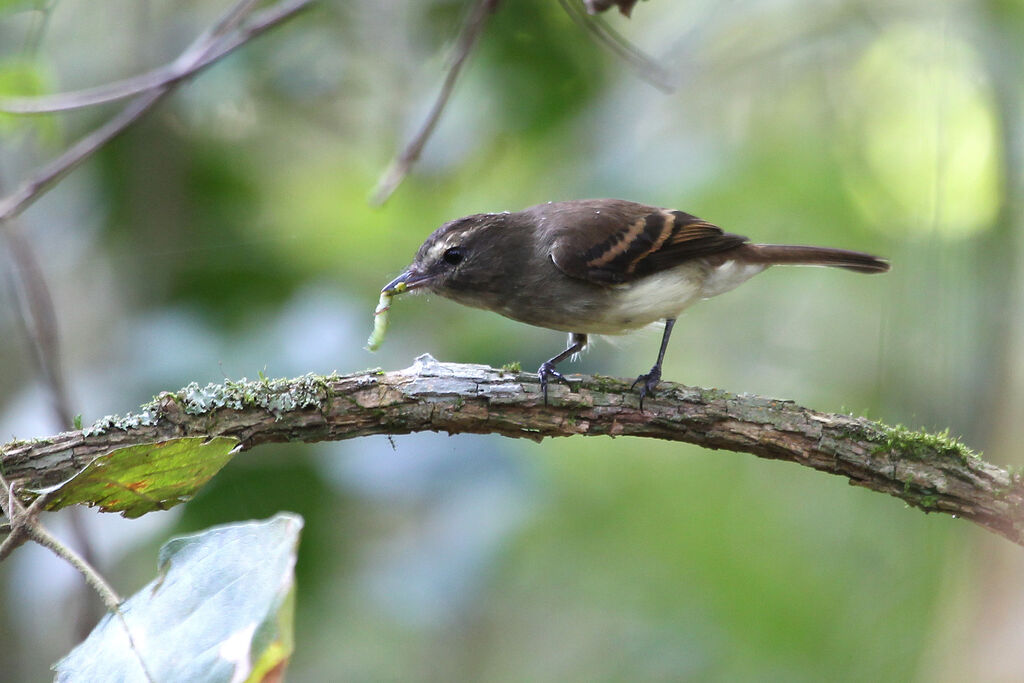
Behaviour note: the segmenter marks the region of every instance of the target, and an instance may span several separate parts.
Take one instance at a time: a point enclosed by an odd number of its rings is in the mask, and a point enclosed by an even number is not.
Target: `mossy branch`
[[[136,414],[105,418],[89,428],[29,442],[11,442],[0,448],[0,464],[7,479],[20,481],[20,490],[46,487],[68,479],[100,455],[122,447],[196,436],[236,438],[242,450],[267,442],[343,440],[373,434],[402,434],[421,431],[489,433],[540,440],[546,437],[581,435],[635,436],[683,442],[789,461],[848,478],[851,484],[887,493],[927,512],[944,512],[967,519],[1024,546],[1024,484],[1020,476],[988,463],[948,436],[915,432],[845,415],[820,413],[786,401],[662,383],[656,397],[646,399],[643,413],[627,380],[585,376],[571,391],[562,385],[550,388],[550,405],[544,405],[535,374],[476,365],[441,363],[426,355],[405,371],[371,371],[343,376],[308,376],[292,380],[241,381],[203,387],[194,384],[177,392],[162,394]]]

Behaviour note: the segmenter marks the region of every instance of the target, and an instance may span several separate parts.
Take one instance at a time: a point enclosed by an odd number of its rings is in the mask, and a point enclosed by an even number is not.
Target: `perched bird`
[[[470,215],[444,224],[424,241],[410,267],[381,290],[385,296],[422,288],[466,305],[489,310],[528,324],[571,333],[568,348],[540,365],[538,373],[546,403],[548,382],[552,377],[569,384],[555,366],[585,348],[590,334],[619,335],[658,321],[666,321],[659,353],[651,371],[638,377],[641,410],[645,396],[652,395],[661,377],[663,360],[674,323],[680,313],[694,302],[727,292],[770,266],[776,264],[830,266],[863,273],[881,273],[890,269],[887,261],[865,253],[824,247],[756,244],[690,214],[617,199],[589,199],[540,204],[521,211]]]

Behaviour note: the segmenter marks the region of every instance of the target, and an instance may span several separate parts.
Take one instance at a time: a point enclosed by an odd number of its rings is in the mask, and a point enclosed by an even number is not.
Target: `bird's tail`
[[[744,245],[747,260],[773,265],[777,264],[823,266],[836,267],[863,273],[881,273],[890,270],[890,264],[884,259],[862,252],[832,248],[811,246],[759,244]]]

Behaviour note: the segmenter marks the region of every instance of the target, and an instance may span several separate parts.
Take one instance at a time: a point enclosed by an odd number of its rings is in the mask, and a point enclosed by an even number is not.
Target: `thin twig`
[[[124,613],[120,609],[123,599],[105,579],[86,559],[64,544],[51,534],[35,519],[28,526],[27,532],[31,539],[73,566],[83,577],[85,581],[100,597],[106,609],[118,619],[124,629],[130,648],[148,681],[152,682],[156,680],[151,673],[134,638]]]
[[[49,95],[30,97],[0,97],[0,112],[15,114],[38,114],[73,110],[118,101],[192,76],[210,66],[253,38],[311,4],[315,0],[291,0],[276,7],[254,14],[252,20],[233,33],[218,40],[214,49],[182,66],[180,58],[142,74],[94,87]]]
[[[25,543],[28,539],[27,531],[22,528],[11,524],[11,531],[0,545],[0,563],[8,557],[11,552]]]
[[[85,136],[55,159],[46,164],[8,196],[0,200],[0,222],[18,215],[68,173],[123,131],[170,93],[180,82],[254,37],[289,18],[311,4],[314,0],[289,0],[254,16],[252,21],[229,36],[214,39],[207,45],[197,48],[195,43],[186,50],[194,55],[192,62],[186,66],[179,65],[181,71],[140,94],[120,112],[104,124]],[[251,0],[242,0],[247,5]]]
[[[121,100],[168,84],[182,77],[173,62],[142,74],[99,86],[49,95],[26,97],[0,97],[0,112],[12,114],[31,114],[52,113],[73,110]],[[218,54],[201,63],[186,75],[190,75],[214,62],[222,55]]]
[[[81,556],[72,549],[59,541],[40,524],[37,522],[29,525],[27,534],[35,541],[69,563],[82,575],[85,580],[99,595],[108,611],[117,612],[122,599],[104,578]]]
[[[38,3],[34,9],[36,15],[33,19],[33,23],[26,36],[24,44],[24,51],[28,54],[34,55],[38,50],[49,24],[53,11],[56,0],[47,0],[43,3]]]
[[[194,40],[192,46],[184,51],[178,59],[181,67],[186,68],[200,59],[208,46],[215,44],[217,39],[236,28],[260,0],[239,0],[229,7],[216,22]]]
[[[72,565],[83,577],[86,582],[100,597],[106,609],[118,619],[125,631],[129,646],[148,681],[152,682],[156,680],[149,670],[120,606],[123,600],[99,572],[95,570],[88,561],[48,532],[38,521],[33,519],[28,523],[26,533],[35,542],[48,549],[60,558]]]
[[[53,493],[49,492],[42,494],[32,502],[28,508],[24,508],[16,493],[14,484],[9,484],[4,477],[0,474],[0,495],[7,503],[0,503],[0,507],[9,520],[10,526],[10,532],[0,545],[0,563],[13,551],[29,539],[29,526],[36,522],[36,518],[53,497]]]
[[[14,548],[30,539],[49,549],[59,557],[66,560],[82,574],[86,581],[98,594],[108,610],[116,612],[122,600],[110,585],[92,566],[87,560],[52,536],[38,520],[38,515],[51,499],[52,492],[37,497],[28,508],[24,508],[19,500],[13,484],[9,483],[0,475],[0,491],[7,499],[5,512],[11,521],[11,532],[0,546],[0,563],[7,557]]]
[[[130,125],[170,92],[171,88],[167,86],[153,90],[140,96],[114,117],[98,128],[78,141],[55,159],[41,167],[34,175],[24,182],[13,192],[0,201],[0,223],[19,214],[66,175]]]
[[[602,18],[590,16],[573,0],[558,0],[563,8],[573,21],[588,32],[598,43],[623,60],[641,78],[665,93],[672,93],[676,87],[670,74],[652,58],[643,52],[605,22]]]
[[[374,205],[383,204],[393,193],[408,174],[412,166],[419,158],[427,142],[437,125],[451,95],[462,67],[471,53],[486,24],[487,18],[497,10],[500,0],[478,0],[470,12],[458,38],[455,56],[433,106],[419,131],[389,166],[372,192],[370,202]]]

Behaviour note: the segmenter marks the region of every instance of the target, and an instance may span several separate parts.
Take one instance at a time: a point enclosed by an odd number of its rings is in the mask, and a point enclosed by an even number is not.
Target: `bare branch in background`
[[[240,21],[238,13],[239,8],[251,8],[252,0],[241,0],[215,26],[220,30],[209,30],[191,44],[171,66],[177,65],[176,71],[143,91],[124,109],[104,124],[78,141],[58,157],[42,167],[12,193],[0,200],[0,222],[18,215],[68,173],[127,128],[171,92],[180,82],[241,45],[291,17],[311,4],[314,0],[285,0],[276,6],[254,15],[251,21],[240,26],[229,34],[221,35],[220,31],[232,28]]]
[[[219,53],[198,64],[188,73],[183,74],[176,67],[176,61],[142,74],[107,84],[70,92],[30,97],[0,97],[0,112],[15,114],[31,114],[52,113],[73,110],[117,101],[141,94],[146,91],[165,86],[199,71],[219,59],[225,53]]]
[[[226,56],[245,43],[287,18],[314,0],[292,0],[277,7],[255,14],[253,20],[235,32],[220,39],[214,49],[198,59],[194,56],[184,61],[181,56],[167,64],[142,74],[99,86],[63,93],[31,97],[0,97],[0,112],[15,114],[30,114],[51,113],[78,109],[121,100],[158,88],[169,85],[192,76]]]
[[[670,73],[606,23],[600,18],[595,18],[587,15],[575,0],[558,0],[572,20],[589,33],[596,42],[624,61],[638,76],[663,92],[670,93],[674,91],[676,86]],[[608,2],[596,11],[603,11],[612,5]],[[588,8],[591,14],[595,12],[591,7],[592,3],[588,3]],[[620,8],[627,17],[630,13]]]
[[[462,67],[472,51],[486,24],[487,18],[497,10],[501,0],[478,0],[469,14],[457,41],[455,55],[440,91],[427,117],[419,131],[389,166],[372,192],[370,202],[374,205],[381,205],[391,196],[407,175],[412,166],[419,158],[427,142],[438,122],[451,95]]]
[[[389,166],[371,193],[370,204],[379,205],[385,203],[403,181],[420,157],[426,144],[436,127],[453,91],[461,69],[473,50],[485,26],[487,18],[497,10],[500,0],[477,0],[465,23],[457,41],[455,56],[439,93],[427,117],[418,132]],[[639,76],[664,92],[672,92],[675,88],[668,73],[652,59],[601,20],[590,18],[574,0],[559,0],[568,15],[595,38],[597,42],[625,61]],[[603,11],[611,6],[610,2],[587,0],[587,8],[592,13]],[[636,0],[616,0],[621,12],[627,16]]]
[[[486,433],[536,440],[560,436],[632,436],[690,443],[713,449],[724,449],[790,462],[847,478],[851,484],[886,493],[927,512],[943,512],[964,518],[1024,546],[1024,480],[981,459],[947,436],[926,434],[846,415],[821,413],[786,401],[663,382],[641,413],[629,380],[586,376],[574,381],[574,392],[560,385],[551,389],[550,404],[545,406],[536,375],[465,364],[442,363],[422,355],[410,369],[383,373],[375,371],[344,376],[192,386],[178,392],[162,394],[139,415],[105,419],[88,430],[60,434],[35,442],[16,442],[0,448],[0,465],[10,479],[23,481],[22,491],[46,487],[65,481],[98,456],[126,446],[161,443],[184,437],[234,437],[244,450],[266,442],[343,440],[374,434],[404,434],[413,432]]]
[[[34,14],[30,28],[26,36],[23,49],[26,54],[35,54],[41,43],[49,24],[57,0],[44,0],[46,1],[36,3],[32,10]]]
[[[38,369],[50,393],[57,424],[65,430],[73,426],[74,417],[62,368],[59,331],[52,297],[42,269],[31,245],[17,225],[11,224],[2,232],[14,265],[11,286],[16,302],[15,309],[19,315],[21,327],[27,340]]]

